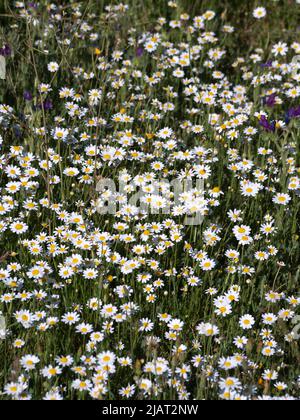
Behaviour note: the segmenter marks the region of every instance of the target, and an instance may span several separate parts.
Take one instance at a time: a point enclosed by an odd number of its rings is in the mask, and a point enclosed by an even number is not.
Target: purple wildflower
[[[299,106],[295,108],[292,108],[288,111],[287,116],[292,119],[293,118],[295,118],[300,117],[300,106]]]
[[[267,106],[272,108],[273,107],[276,105],[276,93],[275,93],[271,95],[266,98],[265,97],[265,102]]]
[[[275,122],[270,123],[265,116],[261,116],[260,120],[260,124],[266,131],[271,132],[275,132],[276,126]]]
[[[273,66],[273,62],[274,61],[270,60],[265,63],[261,64],[261,67],[264,68],[271,68]]]
[[[144,53],[144,49],[142,47],[138,47],[136,51],[136,55],[137,57],[141,57]]]
[[[44,109],[44,111],[47,111],[52,109],[53,108],[53,104],[51,100],[49,99],[47,99],[40,104],[38,106],[39,109]]]
[[[5,56],[3,57],[7,57],[11,55],[12,51],[10,46],[9,45],[5,45],[4,47],[0,49],[0,55]]]
[[[26,101],[31,101],[33,98],[32,94],[28,91],[25,91],[23,96]]]
[[[51,100],[52,99],[46,99],[44,103],[44,110],[47,111],[48,111],[53,108],[53,104]]]
[[[289,109],[286,114],[286,117],[285,122],[288,124],[293,118],[297,118],[300,117],[300,106],[297,106],[299,107]]]
[[[44,110],[47,111],[52,109],[53,108],[53,104],[51,100],[50,99],[46,99],[43,104]]]

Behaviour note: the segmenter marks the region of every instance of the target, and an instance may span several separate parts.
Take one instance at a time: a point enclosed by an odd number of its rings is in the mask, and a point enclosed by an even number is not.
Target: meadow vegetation
[[[6,61],[6,73],[0,87],[0,399],[75,400],[101,399],[212,400],[300,399],[299,310],[299,214],[300,176],[299,155],[300,115],[300,5],[294,0],[193,0],[141,0],[23,1],[0,1],[0,54]],[[168,186],[173,179],[195,184],[177,197]],[[96,187],[104,179],[126,184],[121,193]],[[104,212],[108,202],[117,203],[114,215]],[[134,204],[127,199],[140,190],[141,200]]]

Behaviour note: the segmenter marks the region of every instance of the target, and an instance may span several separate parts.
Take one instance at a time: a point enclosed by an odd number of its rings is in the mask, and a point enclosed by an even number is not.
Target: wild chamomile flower
[[[288,205],[291,200],[291,198],[289,194],[279,193],[273,198],[273,202],[276,204],[278,204],[284,206]]]
[[[253,12],[253,16],[257,19],[261,19],[265,17],[266,17],[267,13],[266,9],[263,7],[257,7]]]
[[[285,56],[287,54],[288,50],[288,46],[287,44],[283,42],[279,42],[279,43],[274,45],[272,51],[272,53],[276,56],[274,57],[281,56]]]
[[[255,320],[253,316],[249,315],[244,315],[244,316],[240,318],[239,324],[241,328],[245,330],[249,330],[252,329],[253,325],[255,324]]]
[[[21,366],[28,372],[34,370],[35,370],[36,366],[40,361],[39,357],[38,357],[34,355],[27,355],[23,357],[22,357],[20,361]]]
[[[12,232],[18,235],[21,235],[28,231],[28,227],[29,229],[28,225],[20,221],[15,221],[17,222],[12,223],[10,227],[10,228]]]
[[[54,62],[50,62],[47,67],[48,67],[48,71],[52,73],[54,73],[58,71],[59,67],[58,63]]]

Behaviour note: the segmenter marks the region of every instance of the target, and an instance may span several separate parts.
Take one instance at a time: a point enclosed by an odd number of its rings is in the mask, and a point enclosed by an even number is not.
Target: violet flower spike
[[[265,116],[262,116],[260,120],[260,124],[266,131],[271,132],[275,132],[276,126],[275,122],[270,123]]]
[[[0,49],[0,55],[5,56],[3,57],[7,57],[11,56],[12,52],[11,47],[9,45],[5,45],[4,47]]]
[[[26,101],[31,101],[33,98],[32,94],[28,91],[25,91],[23,96]]]
[[[265,63],[261,64],[261,67],[264,68],[271,68],[273,66],[273,62],[274,61],[270,60]]]
[[[144,51],[143,47],[138,47],[136,51],[136,56],[139,57],[143,56],[144,52]]]
[[[275,93],[271,95],[266,98],[265,99],[266,106],[273,108],[276,104],[276,95]]]
[[[287,116],[292,119],[293,118],[295,118],[300,117],[300,106],[299,106],[295,108],[292,108],[288,111]]]

